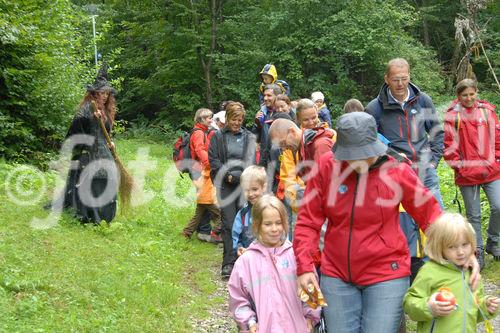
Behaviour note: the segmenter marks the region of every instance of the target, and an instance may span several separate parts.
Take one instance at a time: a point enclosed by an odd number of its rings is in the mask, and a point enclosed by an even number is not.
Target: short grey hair
[[[264,86],[264,91],[269,90],[273,90],[274,95],[276,96],[283,93],[283,92],[280,86],[276,85],[278,84],[271,83]]]
[[[391,59],[387,64],[385,74],[387,76],[389,76],[390,72],[392,67],[400,67],[398,68],[404,67],[408,68],[408,73],[410,70],[410,66],[407,60],[403,58],[393,58],[395,59]]]

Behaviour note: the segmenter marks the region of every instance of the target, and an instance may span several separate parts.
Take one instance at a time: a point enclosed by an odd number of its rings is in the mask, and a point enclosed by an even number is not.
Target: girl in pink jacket
[[[288,227],[286,211],[281,201],[272,195],[265,195],[254,204],[252,211],[252,230],[256,239],[236,262],[228,283],[230,298],[229,304],[232,315],[239,327],[241,332],[303,333],[312,331],[313,325],[319,321],[320,308],[313,310],[299,299],[297,294],[296,271],[296,263],[292,245],[287,239]]]

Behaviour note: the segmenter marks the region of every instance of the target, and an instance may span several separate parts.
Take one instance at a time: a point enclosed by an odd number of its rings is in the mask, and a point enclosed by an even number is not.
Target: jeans
[[[480,196],[480,187],[482,187],[485,193],[490,206],[490,218],[487,233],[490,240],[496,243],[500,240],[500,180],[496,180],[489,183],[479,185],[467,186],[460,186],[460,188],[464,201],[467,219],[474,229],[476,234],[477,246],[479,248],[484,249],[484,245],[482,235]]]
[[[329,306],[323,309],[326,321],[328,332],[339,333],[393,333],[397,332],[403,310],[402,305],[403,298],[409,286],[409,277],[380,282],[367,286],[359,286],[348,283],[340,279],[330,277],[325,275],[321,275],[321,289]]]
[[[423,183],[426,188],[433,194],[435,198],[438,202],[442,209],[444,209],[444,205],[439,186],[439,179],[436,168],[429,166],[427,167],[423,166],[425,169],[419,172],[419,176]]]

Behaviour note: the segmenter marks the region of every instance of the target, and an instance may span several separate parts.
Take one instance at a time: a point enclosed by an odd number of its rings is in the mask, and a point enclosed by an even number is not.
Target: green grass
[[[110,226],[81,225],[68,214],[63,214],[57,226],[44,230],[33,229],[29,223],[34,216],[44,218],[49,214],[41,208],[48,198],[48,190],[41,199],[26,206],[15,205],[9,197],[20,195],[11,181],[17,179],[22,192],[33,191],[24,198],[35,198],[43,188],[44,179],[51,190],[57,179],[55,172],[39,173],[32,170],[24,170],[25,179],[12,176],[17,166],[0,162],[0,266],[0,331],[33,332],[158,332],[162,331],[185,332],[192,331],[188,317],[207,317],[209,307],[226,300],[218,298],[208,300],[206,295],[215,289],[210,280],[211,274],[210,267],[217,267],[221,258],[220,251],[211,244],[185,240],[179,234],[193,211],[192,197],[182,201],[192,203],[179,207],[173,204],[175,195],[183,197],[192,186],[188,180],[178,180],[176,175],[164,177],[168,165],[164,146],[152,143],[145,144],[135,140],[117,141],[121,158],[126,161],[134,159],[138,148],[149,148],[149,158],[158,165],[146,175],[145,186],[152,198],[126,215],[118,215]],[[169,197],[162,195],[164,187],[169,190]]]

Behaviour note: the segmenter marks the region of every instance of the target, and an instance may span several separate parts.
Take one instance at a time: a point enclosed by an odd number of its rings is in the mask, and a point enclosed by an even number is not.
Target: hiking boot
[[[210,235],[211,241],[211,242],[216,243],[221,243],[223,242],[221,237],[220,234],[216,233],[215,231],[211,231]]]
[[[230,276],[233,268],[233,267],[234,266],[229,264],[222,267],[221,272],[221,277],[224,279],[229,279]]]
[[[210,234],[202,233],[197,233],[197,239],[204,242],[210,242],[208,243],[212,242],[212,239]]]
[[[500,248],[498,244],[498,242],[495,242],[489,238],[488,238],[486,246],[486,253],[491,254],[494,258],[495,261],[500,261]]]
[[[480,267],[480,271],[482,271],[485,266],[484,252],[482,248],[477,248],[476,251],[476,258]]]

